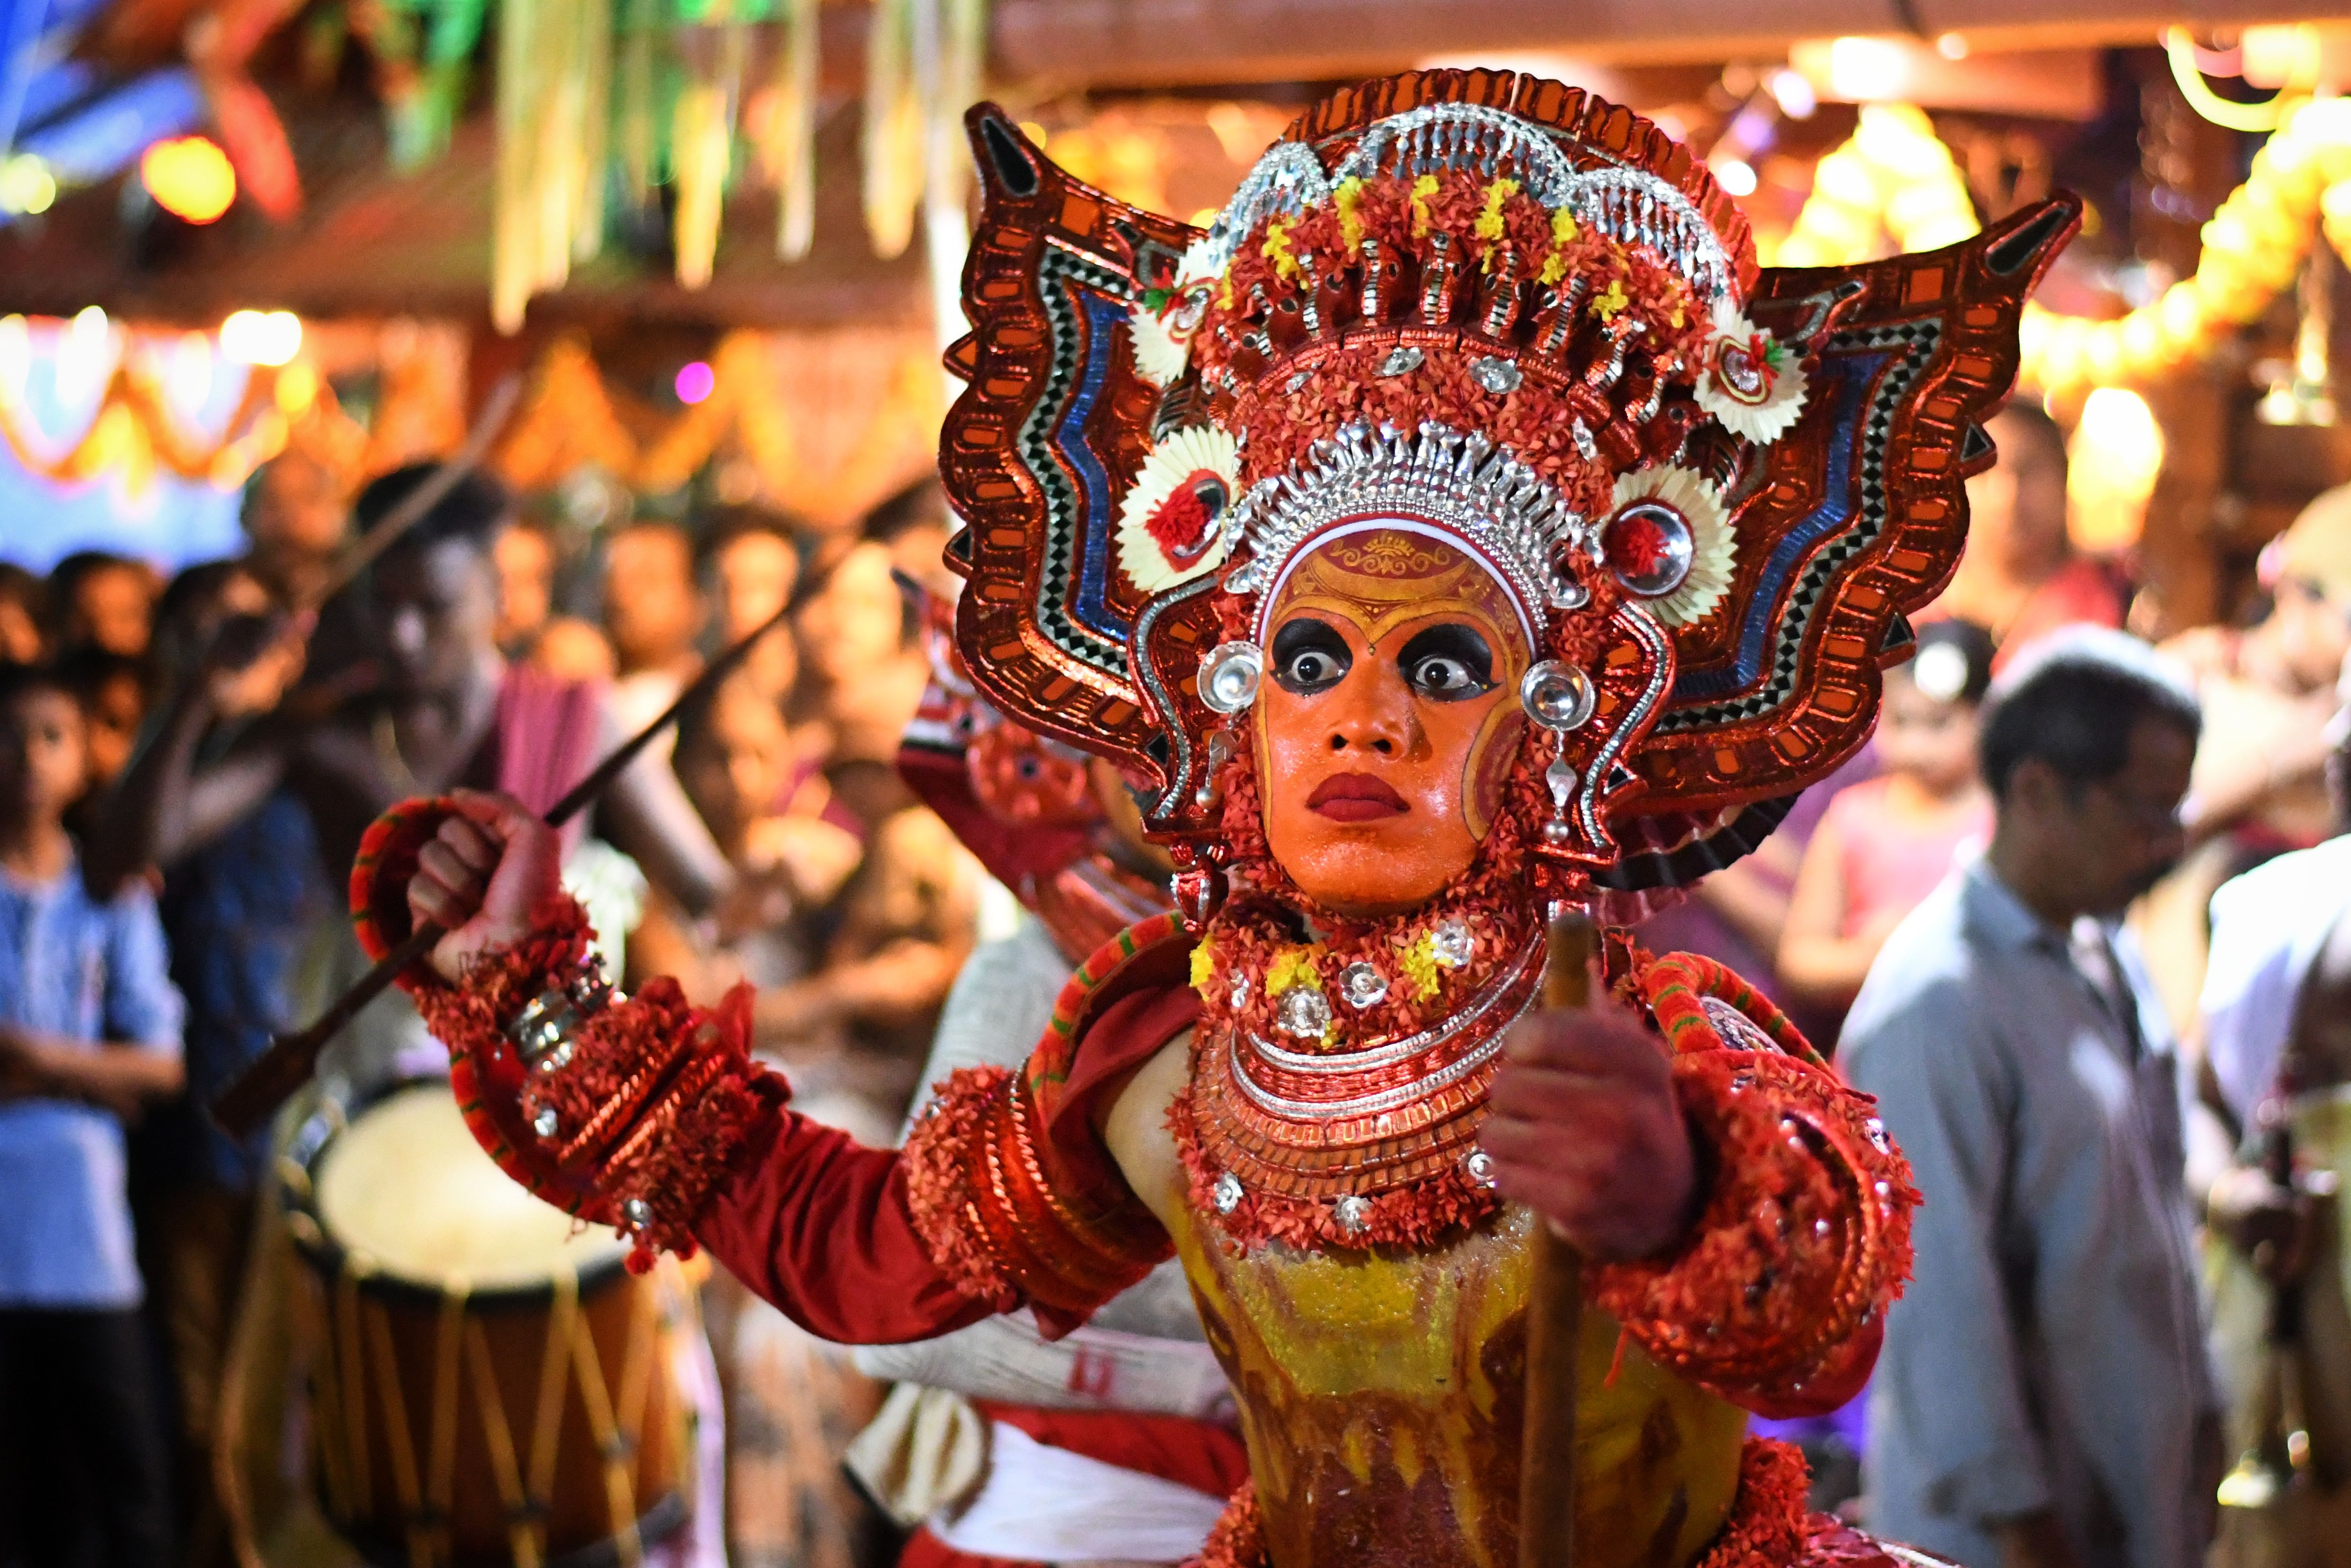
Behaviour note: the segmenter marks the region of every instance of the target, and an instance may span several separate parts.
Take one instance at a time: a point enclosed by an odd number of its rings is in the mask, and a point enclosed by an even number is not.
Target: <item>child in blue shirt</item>
[[[63,818],[86,779],[84,718],[71,693],[45,669],[0,665],[0,1563],[157,1565],[174,1561],[163,1427],[159,1423],[125,1186],[122,1118],[181,1087],[182,1001],[167,978],[165,944],[151,894],[136,883],[101,904],[87,894]]]

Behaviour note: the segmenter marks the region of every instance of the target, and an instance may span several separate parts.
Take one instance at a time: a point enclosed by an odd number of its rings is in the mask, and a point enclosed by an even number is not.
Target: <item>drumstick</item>
[[[510,417],[523,386],[520,373],[510,373],[496,384],[462,446],[340,554],[324,583],[294,609],[317,609],[337,594],[444,499],[465,476],[478,467]]]
[[[1574,1560],[1575,1443],[1578,1407],[1577,1363],[1582,1303],[1581,1257],[1547,1222],[1536,1230],[1534,1269],[1528,1311],[1525,1420],[1522,1433],[1519,1568],[1572,1568]],[[1591,1003],[1591,964],[1594,944],[1593,922],[1583,909],[1562,904],[1552,907],[1542,1002],[1548,1011],[1582,1010]]]
[[[209,1107],[214,1123],[233,1137],[243,1138],[313,1076],[321,1050],[411,964],[427,956],[446,929],[425,919],[331,1004],[314,1022],[296,1034],[277,1037]],[[784,606],[762,624],[716,656],[660,715],[618,747],[555,804],[541,820],[550,828],[559,828],[593,801],[649,744],[728,675],[766,635],[780,627],[831,574],[830,567],[804,578]]]

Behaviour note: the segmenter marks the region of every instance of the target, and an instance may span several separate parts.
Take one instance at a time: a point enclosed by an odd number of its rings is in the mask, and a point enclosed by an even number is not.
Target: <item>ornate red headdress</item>
[[[992,105],[967,117],[986,197],[964,284],[974,330],[947,357],[970,384],[946,422],[940,467],[965,528],[948,555],[969,578],[956,635],[977,687],[1005,714],[1155,781],[1148,825],[1189,868],[1187,903],[1206,905],[1255,836],[1228,805],[1262,658],[1261,610],[1301,552],[1368,517],[1410,517],[1477,557],[1508,590],[1536,653],[1520,695],[1532,723],[1509,800],[1541,891],[1575,897],[1683,884],[1746,852],[1867,736],[1883,667],[1907,649],[1907,622],[1954,570],[1966,531],[1963,480],[1994,455],[1978,423],[2011,384],[2021,305],[2079,218],[2070,195],[2031,206],[1962,246],[1842,269],[1758,269],[1747,222],[1698,161],[1645,120],[1576,89],[1510,72],[1405,74],[1333,95],[1289,128],[1207,232],[1124,205],[1058,170]]]

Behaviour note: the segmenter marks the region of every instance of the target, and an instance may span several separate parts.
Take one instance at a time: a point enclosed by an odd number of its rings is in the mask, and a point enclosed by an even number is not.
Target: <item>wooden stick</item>
[[[1581,1258],[1546,1222],[1537,1227],[1533,1276],[1528,1310],[1527,1374],[1520,1504],[1519,1568],[1571,1568],[1574,1561],[1575,1444],[1578,1407],[1577,1364],[1582,1306]],[[1581,908],[1554,904],[1548,928],[1548,959],[1543,983],[1543,1005],[1547,1010],[1580,1010],[1591,1005],[1594,926]]]
[[[232,1137],[244,1138],[314,1075],[320,1051],[411,964],[426,956],[446,930],[427,919],[376,963],[311,1024],[298,1033],[277,1037],[209,1107],[214,1121]],[[599,797],[652,741],[727,676],[760,640],[781,626],[831,574],[829,569],[806,576],[785,605],[767,622],[717,655],[658,716],[618,747],[546,812],[542,821],[558,829]]]
[[[461,447],[340,555],[325,583],[297,608],[318,609],[345,587],[425,516],[482,462],[511,416],[523,387],[519,372],[508,374],[495,386]]]

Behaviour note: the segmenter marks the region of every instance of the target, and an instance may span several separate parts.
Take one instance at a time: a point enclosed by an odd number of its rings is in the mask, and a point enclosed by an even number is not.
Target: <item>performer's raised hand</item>
[[[534,909],[560,887],[560,841],[558,833],[509,795],[460,789],[450,795],[456,810],[419,852],[419,868],[407,891],[413,918],[437,922],[449,931],[431,953],[433,966],[445,979],[457,981],[469,959],[486,948],[513,944],[528,932]]]
[[[1604,1003],[1584,1011],[1535,1011],[1513,1027],[1479,1140],[1493,1160],[1498,1188],[1550,1221],[1586,1253],[1604,1261],[1652,1256],[1677,1242],[1690,1221],[1696,1184],[1691,1138],[1674,1091],[1667,1058],[1659,1041],[1621,1008]]]

